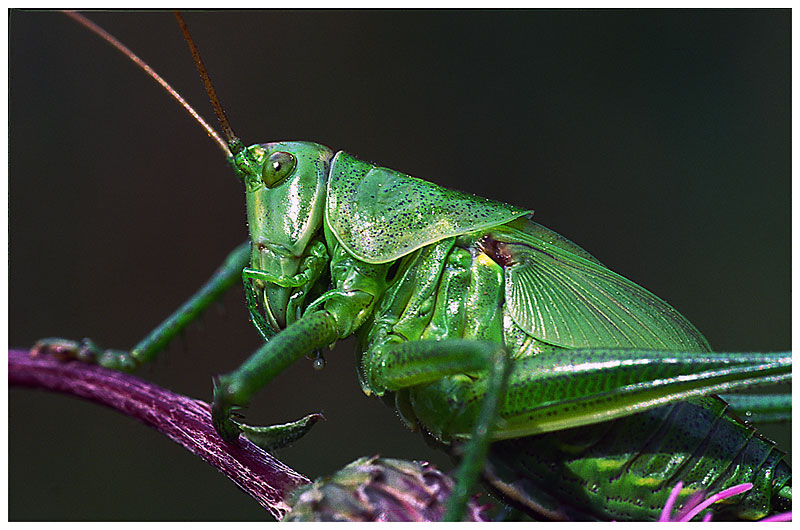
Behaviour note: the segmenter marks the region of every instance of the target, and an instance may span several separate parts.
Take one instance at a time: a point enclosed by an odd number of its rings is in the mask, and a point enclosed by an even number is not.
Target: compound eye
[[[296,166],[296,159],[291,153],[279,151],[271,154],[265,162],[262,168],[262,180],[267,188],[273,188],[285,181],[293,172]]]

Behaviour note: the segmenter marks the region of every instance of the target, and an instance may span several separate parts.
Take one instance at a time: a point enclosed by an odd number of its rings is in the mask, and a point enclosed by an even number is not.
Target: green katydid
[[[495,237],[495,239],[496,239],[496,238]]]

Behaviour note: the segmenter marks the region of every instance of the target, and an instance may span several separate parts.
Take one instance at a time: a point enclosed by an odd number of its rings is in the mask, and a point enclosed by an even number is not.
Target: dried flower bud
[[[428,463],[373,457],[361,457],[330,477],[323,478],[296,491],[291,502],[292,509],[283,521],[358,521],[362,522],[387,521],[397,522],[416,521],[440,521],[446,509],[446,503],[454,484],[452,479]],[[467,506],[467,520],[486,521],[486,506],[479,506],[472,499]]]

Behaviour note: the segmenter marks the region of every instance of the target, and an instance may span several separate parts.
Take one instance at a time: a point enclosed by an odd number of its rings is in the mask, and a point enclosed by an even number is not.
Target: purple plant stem
[[[212,425],[209,404],[180,395],[133,376],[77,361],[63,361],[48,355],[33,356],[27,351],[9,350],[8,379],[9,385],[43,389],[73,395],[104,405],[135,418],[156,429],[215,467],[251,496],[277,519],[281,519],[290,509],[286,501],[288,494],[298,487],[306,484],[310,481],[241,436],[237,443],[227,443],[218,436]]]

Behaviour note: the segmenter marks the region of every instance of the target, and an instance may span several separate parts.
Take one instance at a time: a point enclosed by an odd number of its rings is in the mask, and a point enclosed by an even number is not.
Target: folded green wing
[[[687,351],[709,351],[711,346],[693,325],[667,303],[641,287],[599,264],[588,260],[532,236],[514,231],[517,237],[502,238],[513,257],[513,262],[506,270],[506,298],[509,311],[517,325],[532,336],[548,343],[568,348],[607,347],[627,347]]]

